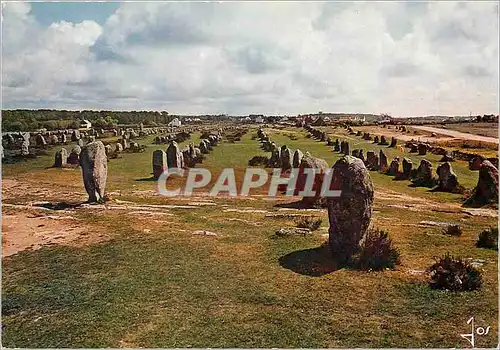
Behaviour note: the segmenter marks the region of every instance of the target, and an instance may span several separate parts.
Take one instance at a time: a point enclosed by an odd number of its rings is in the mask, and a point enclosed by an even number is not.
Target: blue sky
[[[173,113],[288,114],[315,112],[389,113],[394,116],[496,114],[499,109],[499,42],[498,31],[499,15],[497,2],[304,2],[184,2],[2,3],[2,88],[3,108],[30,108],[148,110],[166,110]]]
[[[47,26],[54,22],[58,22],[62,20],[77,23],[86,20],[91,19],[97,22],[98,24],[103,25],[109,16],[119,8],[120,2],[59,2],[55,3],[51,2],[34,2],[30,4],[32,13],[38,22],[43,26]]]

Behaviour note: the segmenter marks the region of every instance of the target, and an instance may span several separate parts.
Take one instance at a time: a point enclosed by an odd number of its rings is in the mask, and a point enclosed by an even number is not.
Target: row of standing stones
[[[105,191],[107,176],[107,165],[109,153],[108,146],[101,141],[93,141],[81,147],[75,146],[68,158],[69,159],[75,154],[77,165],[81,166],[84,185],[89,197],[88,202],[96,202],[105,200]],[[181,168],[194,166],[194,163],[200,158],[203,153],[207,153],[221,140],[220,129],[215,135],[211,135],[206,139],[202,139],[200,143],[200,147],[195,147],[191,144],[180,152],[177,142],[172,141],[166,151],[162,150],[157,150],[153,152],[153,176],[158,179],[162,172],[169,168]],[[56,153],[56,163],[59,165],[64,162],[66,150],[64,148]],[[121,149],[122,145],[130,138],[124,137],[116,145],[117,149]]]
[[[433,188],[433,191],[438,191],[456,193],[463,193],[465,189],[459,184],[458,177],[453,171],[451,163],[457,158],[469,161],[469,170],[479,170],[478,183],[464,204],[469,205],[484,205],[490,203],[498,203],[498,158],[486,158],[476,154],[470,154],[458,151],[450,152],[441,147],[435,147],[426,143],[413,141],[406,142],[405,147],[410,149],[408,152],[426,156],[427,152],[444,156],[440,159],[441,164],[436,169],[437,178],[433,176],[433,165],[428,159],[422,159],[418,167],[414,169],[411,159],[404,157],[402,163],[398,156],[388,164],[387,156],[382,149],[378,155],[372,151],[368,151],[365,158],[363,149],[354,149],[351,154],[362,161],[368,170],[377,171],[391,175],[400,180],[410,179],[413,185]],[[346,155],[350,154],[349,144],[347,141],[331,140],[326,133],[307,125],[303,127],[314,137],[322,141],[327,141],[327,145],[333,145],[333,150]],[[374,143],[381,145],[386,145],[390,148],[398,148],[401,152],[405,151],[403,147],[397,145],[397,139],[392,137],[390,144],[384,136],[374,136]],[[351,127],[347,127],[349,134],[360,136],[365,140],[372,140],[370,133],[355,132]]]
[[[171,140],[169,146],[166,151],[161,149],[153,151],[152,158],[153,175],[155,179],[158,179],[162,173],[170,168],[177,168],[194,167],[196,163],[201,163],[203,159],[203,155],[208,153],[221,141],[222,135],[222,129],[219,129],[216,133],[209,135],[207,138],[200,140],[199,147],[195,147],[193,143],[191,143],[181,150],[180,149],[176,141]],[[159,142],[163,143],[163,139]]]
[[[372,180],[368,170],[360,159],[349,155],[345,155],[337,161],[333,167],[331,183],[329,189],[334,190],[341,190],[341,197],[335,197],[323,198],[328,211],[329,221],[329,238],[328,243],[332,254],[336,262],[340,266],[348,263],[351,257],[359,250],[360,244],[364,238],[370,225],[374,193]],[[324,174],[329,167],[325,160],[311,156],[307,151],[305,155],[298,149],[293,152],[285,145],[278,147],[263,130],[259,128],[257,135],[264,150],[271,152],[270,165],[286,171],[295,168],[299,168],[295,191],[295,196],[304,188],[306,179],[304,172],[304,168],[313,168],[317,170],[313,183],[313,189],[314,197],[304,197],[303,201],[307,203],[317,202],[320,198],[320,190],[323,184]]]
[[[121,137],[126,140],[131,140],[140,137],[166,132],[173,132],[173,128],[146,128],[141,124],[139,129],[130,128],[114,129],[90,129],[86,131],[63,129],[65,130],[48,131],[35,133],[25,132],[8,132],[2,133],[2,143],[1,148],[2,160],[6,155],[25,156],[30,155],[32,148],[43,149],[49,146],[66,145],[71,142],[77,142],[79,147],[83,147],[85,140],[88,144],[100,138],[113,137]]]
[[[131,141],[137,138],[159,133],[166,131],[165,128],[144,128],[139,131],[133,129],[123,130],[111,130],[113,136],[122,136],[116,143],[104,145],[105,152],[108,159],[115,158],[121,153],[126,150],[133,152],[139,152],[144,149],[137,142]],[[77,143],[76,144],[69,153],[64,147],[55,153],[54,167],[63,167],[80,166],[80,155],[85,144],[84,138],[88,144],[95,142],[97,132],[93,133],[89,132],[91,135],[86,136],[75,129],[72,135],[72,141]],[[106,133],[99,134],[104,137]]]

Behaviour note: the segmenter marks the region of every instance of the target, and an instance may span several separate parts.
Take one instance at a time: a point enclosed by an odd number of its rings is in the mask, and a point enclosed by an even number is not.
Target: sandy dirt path
[[[472,134],[467,133],[463,133],[458,131],[443,129],[435,127],[423,126],[418,126],[412,125],[411,128],[422,130],[424,131],[438,133],[444,135],[450,136],[456,138],[493,143],[499,143],[499,139],[497,138],[483,136]]]

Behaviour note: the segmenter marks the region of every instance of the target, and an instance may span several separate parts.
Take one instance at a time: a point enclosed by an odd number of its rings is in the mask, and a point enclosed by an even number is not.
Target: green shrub
[[[449,225],[443,230],[443,234],[447,235],[456,236],[458,236],[457,237],[462,235],[462,230],[460,226],[461,225],[455,224],[451,225]]]
[[[269,163],[269,158],[265,156],[254,156],[253,158],[248,161],[248,165],[251,166],[260,166],[258,165],[267,166]]]
[[[367,233],[364,241],[362,244],[359,255],[357,260],[357,264],[360,269],[367,270],[381,270],[387,268],[393,269],[400,261],[400,254],[397,248],[393,244],[392,240],[385,231],[377,229],[370,229]]]
[[[302,228],[307,228],[311,230],[312,231],[317,230],[321,226],[322,220],[321,218],[316,219],[312,217],[303,217],[296,222],[297,227]]]
[[[479,234],[478,239],[476,243],[476,246],[480,248],[486,248],[491,249],[498,250],[498,227],[493,227],[491,228],[483,231]]]
[[[455,258],[448,253],[442,257],[427,269],[430,273],[430,288],[454,291],[471,291],[480,288],[482,284],[482,276],[480,271],[467,261],[461,258]]]

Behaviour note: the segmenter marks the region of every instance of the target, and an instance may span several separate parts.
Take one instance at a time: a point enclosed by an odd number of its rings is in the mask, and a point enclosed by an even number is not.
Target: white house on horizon
[[[176,127],[180,127],[182,123],[181,122],[178,118],[174,118],[173,120],[168,123],[168,126]]]
[[[264,123],[264,118],[262,116],[258,116],[255,120],[255,123]]]
[[[81,129],[90,130],[92,126],[91,122],[87,120],[86,121],[85,119],[81,121],[80,124],[79,128]]]

